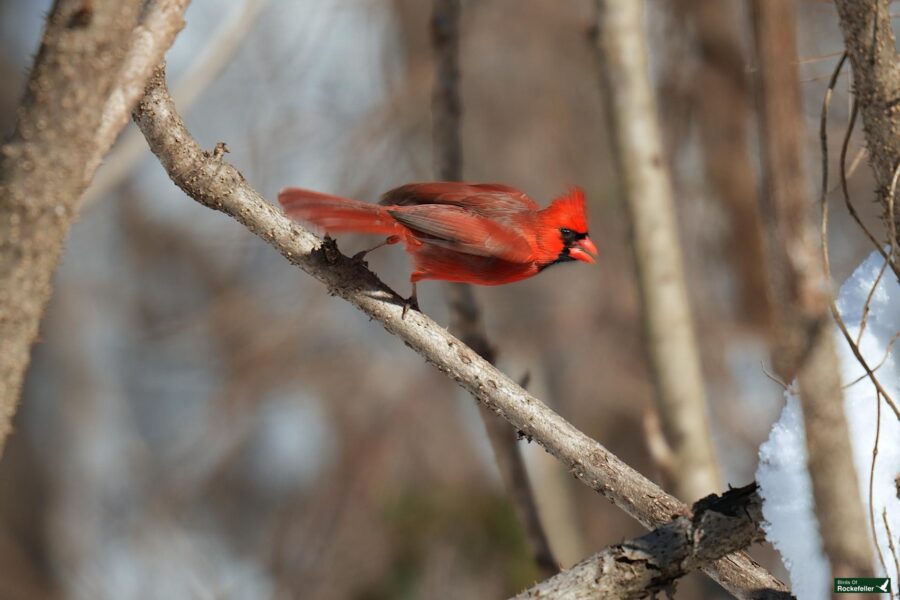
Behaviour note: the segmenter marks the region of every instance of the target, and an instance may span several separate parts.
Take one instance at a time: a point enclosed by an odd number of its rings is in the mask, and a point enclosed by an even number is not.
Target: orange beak
[[[569,250],[569,256],[574,259],[588,263],[594,263],[595,259],[592,255],[597,255],[598,251],[594,243],[587,237],[577,241]]]

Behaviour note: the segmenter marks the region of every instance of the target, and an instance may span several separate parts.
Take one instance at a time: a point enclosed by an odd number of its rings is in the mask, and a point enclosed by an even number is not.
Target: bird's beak
[[[592,255],[597,255],[598,251],[595,245],[590,238],[586,237],[575,242],[569,250],[569,256],[574,259],[588,263],[594,263],[595,259]]]

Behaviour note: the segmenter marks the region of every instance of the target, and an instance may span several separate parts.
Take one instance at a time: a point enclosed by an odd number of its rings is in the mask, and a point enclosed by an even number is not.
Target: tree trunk
[[[684,276],[671,181],[666,168],[655,100],[649,76],[648,58],[643,27],[643,2],[639,0],[599,0],[599,46],[605,107],[625,196],[632,233],[647,351],[650,359],[663,432],[673,454],[675,495],[685,501],[693,501],[719,489],[719,478],[711,440],[703,380]]]

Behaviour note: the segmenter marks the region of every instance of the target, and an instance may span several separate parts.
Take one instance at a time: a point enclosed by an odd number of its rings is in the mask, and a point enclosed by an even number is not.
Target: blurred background
[[[0,599],[85,598],[500,598],[521,591],[539,576],[501,483],[473,400],[378,325],[327,291],[229,218],[195,204],[172,185],[131,124],[97,175],[69,239],[0,471]],[[515,379],[530,373],[529,390],[642,473],[665,484],[646,442],[654,438],[653,395],[644,350],[628,231],[607,141],[593,41],[594,4],[588,0],[467,0],[463,2],[461,74],[465,179],[516,185],[544,204],[573,184],[587,190],[592,236],[602,251],[597,266],[563,265],[522,283],[476,290],[501,368]],[[185,29],[168,55],[170,86],[192,133],[207,149],[224,140],[232,161],[268,199],[288,184],[369,200],[402,183],[432,179],[430,108],[433,62],[429,38],[430,2],[405,0],[192,0]],[[723,23],[697,17],[704,0],[648,0],[647,25],[661,117],[676,185],[681,233],[722,481],[740,486],[753,479],[757,447],[782,408],[782,389],[765,375],[767,312],[751,244],[759,181],[746,4],[719,0]],[[638,524],[571,476],[536,446],[522,442],[551,544],[564,566],[643,531]],[[818,121],[825,86],[843,48],[833,3],[805,0],[796,3],[811,177],[819,190]],[[9,133],[50,0],[0,0],[0,133]],[[837,286],[872,249],[832,192],[831,261]],[[396,246],[369,255],[370,267],[403,295],[408,290],[409,259]],[[720,138],[744,148],[743,162],[716,163],[710,121],[719,109],[734,117]],[[879,230],[872,180],[864,160],[849,182],[866,220]],[[831,108],[831,157],[835,161],[848,116],[847,75],[839,81]],[[426,282],[418,289],[423,310],[442,324],[448,322],[442,284]],[[713,597],[699,579],[681,584],[678,598]],[[752,553],[776,574],[785,577],[776,554],[759,547]],[[344,235],[339,247],[352,254],[373,240]],[[724,56],[730,95],[712,91]],[[861,134],[850,141],[850,161],[861,151]]]

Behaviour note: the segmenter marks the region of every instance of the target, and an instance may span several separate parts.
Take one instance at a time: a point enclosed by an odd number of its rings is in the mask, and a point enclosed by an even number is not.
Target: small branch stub
[[[610,547],[552,578],[529,589],[517,596],[517,600],[563,597],[573,599],[603,598],[610,599],[652,598],[661,593],[673,595],[678,578],[730,553],[763,540],[761,500],[756,491],[756,483],[746,486],[730,490],[720,496],[711,495],[695,503],[692,515],[680,516],[644,536]],[[790,593],[759,589],[757,598],[790,598]]]

